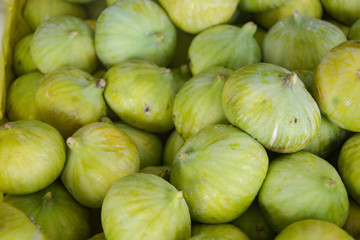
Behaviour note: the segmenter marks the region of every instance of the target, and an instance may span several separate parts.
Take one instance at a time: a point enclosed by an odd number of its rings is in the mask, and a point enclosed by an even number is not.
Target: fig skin
[[[360,237],[360,221],[359,223],[360,215],[360,205],[354,200],[350,197],[349,200],[349,213],[346,221],[343,227],[343,229],[353,237],[357,239],[358,238]]]
[[[9,204],[25,213],[28,217],[32,219],[49,238],[53,240],[72,240],[85,239],[90,236],[90,219],[89,210],[77,202],[66,190],[60,181],[56,181],[40,191],[34,193],[23,195],[5,195],[4,202]]]
[[[349,40],[340,44],[333,48],[325,54],[315,69],[313,77],[313,95],[322,113],[331,121],[340,127],[347,130],[355,132],[360,132],[360,110],[360,73],[360,64],[357,62],[360,57],[360,40]]]
[[[176,153],[180,147],[184,144],[184,140],[179,133],[178,133],[175,128],[172,132],[168,137],[165,142],[164,146],[163,159],[163,164],[167,166],[171,166],[173,161],[175,158]]]
[[[0,192],[12,194],[23,194],[32,193],[40,190],[51,184],[54,180],[58,178],[65,164],[66,157],[64,140],[58,131],[50,125],[37,120],[17,120],[19,121],[5,123],[0,129],[0,166]]]
[[[35,95],[35,100],[37,108],[42,120],[43,121],[52,125],[66,138],[72,135],[79,128],[89,123],[97,121],[106,114],[106,105],[102,94],[106,83],[103,79],[98,80],[94,78],[88,73],[74,67],[64,67],[51,72],[45,75],[44,76]]]
[[[0,235],[1,239],[6,240],[20,239],[37,240],[49,240],[47,236],[31,221],[23,212],[16,208],[6,203],[0,202]]]
[[[165,68],[144,60],[130,60],[117,65],[107,71],[104,78],[107,83],[104,93],[104,96],[108,105],[119,117],[124,122],[139,129],[155,133],[164,133],[172,129],[174,125],[172,118],[172,109],[177,87],[170,69]]]
[[[47,20],[37,27],[34,33],[30,49],[31,55],[34,62],[39,71],[45,74],[55,70],[61,67],[65,67],[70,66],[75,67],[87,72],[91,73],[95,71],[98,65],[98,61],[95,50],[94,41],[94,32],[88,23],[81,19],[76,17],[63,15],[64,16],[58,16]]]
[[[348,40],[360,40],[360,19],[358,20],[352,25],[351,26],[349,29],[348,36]]]
[[[186,240],[190,237],[191,231],[191,221],[188,206],[184,199],[182,192],[177,190],[175,187],[165,180],[152,174],[138,173],[134,173],[121,178],[111,186],[105,197],[102,207],[101,218],[105,236],[107,240],[153,239],[162,240]]]
[[[325,11],[333,18],[349,26],[351,26],[354,22],[360,18],[360,2],[357,0],[321,0],[322,5]]]
[[[67,2],[63,0],[27,0],[24,8],[23,15],[25,20],[32,30],[34,31],[42,22],[54,17],[62,15],[68,15],[80,18],[81,19],[86,19],[86,12],[81,6]]]
[[[246,132],[258,141],[269,150],[276,152],[285,153],[295,152],[304,148],[317,134],[320,126],[321,116],[320,111],[315,101],[296,74],[276,65],[265,63],[258,63],[242,67],[235,71],[225,83],[222,95],[222,102],[225,115],[230,123]]]
[[[23,119],[36,120],[41,120],[35,101],[35,95],[40,85],[43,75],[39,72],[33,72],[22,75],[13,81],[8,90],[7,95],[7,114],[10,121],[14,121]]]
[[[124,61],[132,59],[140,59],[152,62],[160,66],[168,66],[172,59],[175,50],[176,42],[176,29],[164,10],[158,4],[153,1],[145,0],[122,0],[115,3],[103,11],[97,19],[95,37],[95,44],[96,52],[101,62],[108,68],[110,68]]]
[[[106,193],[114,182],[125,176],[139,171],[140,162],[139,157],[139,152],[134,142],[126,133],[109,123],[103,122],[94,122],[84,126],[79,129],[70,137],[66,141],[68,147],[67,156],[67,161],[61,174],[61,179],[66,188],[75,199],[83,205],[92,208],[100,208]]]
[[[257,13],[255,12],[262,12],[271,10],[278,7],[282,5],[287,1],[289,0],[264,0],[260,1],[256,0],[241,0],[239,3],[239,8],[243,10],[244,11]]]

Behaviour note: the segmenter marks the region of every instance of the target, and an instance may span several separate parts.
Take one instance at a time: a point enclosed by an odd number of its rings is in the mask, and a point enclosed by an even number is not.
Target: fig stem
[[[293,73],[286,75],[285,80],[285,85],[289,87],[291,87],[297,84],[298,78],[296,74],[296,73],[293,72]]]
[[[72,137],[68,137],[70,138],[67,138],[66,142],[69,148],[71,148],[75,146],[76,142],[74,138]]]
[[[52,192],[46,192],[46,193],[43,197],[44,203],[47,204],[52,202],[54,198],[54,196]]]
[[[15,124],[12,122],[8,122],[4,124],[4,128],[7,130],[11,129],[15,127]]]
[[[98,88],[102,88],[102,89],[106,87],[106,81],[103,79],[99,79],[96,83],[96,87]]]

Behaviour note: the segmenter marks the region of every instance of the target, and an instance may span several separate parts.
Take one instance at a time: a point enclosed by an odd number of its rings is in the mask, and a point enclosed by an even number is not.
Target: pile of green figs
[[[6,111],[0,125],[0,240],[20,239],[39,240],[85,240],[89,239],[126,240],[274,240],[343,240],[360,239],[360,0],[51,0],[21,0],[12,11],[22,22],[18,24],[23,33],[11,50],[11,69],[13,78],[6,91]]]

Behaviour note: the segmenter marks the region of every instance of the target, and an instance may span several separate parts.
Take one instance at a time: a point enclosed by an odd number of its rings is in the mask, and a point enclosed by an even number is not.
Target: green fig
[[[33,60],[30,52],[30,48],[33,37],[33,34],[28,34],[19,41],[15,46],[13,50],[13,61],[12,65],[15,73],[18,77],[24,74],[32,72],[38,70]]]
[[[239,2],[239,6],[243,11],[252,12],[261,12],[268,11],[272,9],[276,8],[284,4],[290,0],[260,0],[262,1],[254,0],[242,0]]]
[[[225,239],[238,240],[250,240],[250,238],[243,232],[238,228],[233,225],[228,223],[218,224],[204,224],[194,223],[192,226],[192,237],[188,240],[197,240],[216,239],[220,239],[227,240]]]
[[[56,181],[44,189],[37,192],[24,195],[5,195],[4,202],[9,204],[25,213],[28,217],[32,219],[51,240],[72,240],[85,239],[90,236],[90,217],[88,209],[81,205],[70,195],[59,181]]]
[[[102,207],[102,224],[104,229],[104,233],[107,240],[122,240],[145,239],[170,240],[187,240],[190,236],[191,221],[187,204],[184,199],[182,192],[177,190],[175,187],[165,180],[152,174],[138,173],[134,173],[121,178],[111,186],[105,197]]]
[[[84,19],[86,18],[86,13],[82,6],[77,5],[72,3],[70,3],[64,0],[27,0],[23,12],[23,16],[25,20],[31,28],[34,31],[42,22],[54,17],[62,15],[68,15]]]
[[[30,49],[32,58],[37,68],[43,73],[48,73],[61,67],[66,67],[70,66],[75,67],[90,73],[96,69],[98,62],[94,45],[94,33],[90,26],[83,20],[72,16],[59,16],[47,20],[37,27],[34,33]]]
[[[360,205],[354,200],[350,197],[349,200],[349,213],[346,221],[343,227],[344,230],[348,233],[355,238],[359,238],[360,236],[360,220],[359,222],[360,216]]]
[[[138,172],[140,164],[139,156],[139,152],[134,142],[126,133],[109,123],[101,122],[95,122],[86,125],[77,130],[71,137],[67,138],[66,142],[68,147],[67,156],[67,161],[61,174],[61,179],[66,188],[75,199],[83,205],[92,208],[100,208],[106,193],[114,182],[120,178],[132,173]]]
[[[12,194],[24,194],[36,192],[46,187],[59,177],[65,163],[66,157],[64,140],[58,131],[50,125],[37,120],[17,120],[19,121],[5,123],[0,129],[0,192]]]
[[[267,221],[276,232],[280,232],[286,227],[291,224],[304,219],[317,219],[333,223],[340,227],[343,226],[347,218],[349,210],[349,202],[346,188],[337,170],[327,161],[311,153],[302,151],[294,153],[282,155],[270,162],[268,173],[258,195],[259,204],[264,215]]]
[[[196,75],[184,84],[177,94],[175,98],[172,112],[174,124],[177,131],[184,139],[187,139],[205,127],[213,124],[222,123],[228,123],[223,110],[221,97],[224,85],[226,81],[233,72],[232,70],[221,67],[213,67],[201,73]]]
[[[10,121],[14,121],[24,119],[34,119],[41,120],[41,118],[34,100],[35,99],[35,95],[40,85],[43,75],[39,72],[33,72],[22,75],[13,81],[7,92],[7,114]]]
[[[175,158],[176,153],[180,147],[184,144],[184,140],[179,133],[175,130],[173,130],[166,140],[164,145],[163,160],[163,164],[167,166],[171,166],[173,161]]]
[[[185,141],[184,145],[178,150],[171,167],[170,183],[183,192],[190,211],[192,222],[209,223],[214,224],[232,221],[244,213],[254,199],[258,192],[266,175],[268,164],[268,157],[264,148],[256,141],[247,134],[234,126],[222,124],[214,124],[203,129]]]
[[[143,130],[156,133],[163,133],[172,129],[174,125],[172,118],[172,108],[177,86],[173,80],[173,76],[170,70],[149,62],[141,60],[130,60],[117,65],[108,70],[104,77],[107,83],[104,93],[104,96],[109,107],[119,116],[121,120],[130,125]]]
[[[321,0],[322,5],[325,11],[331,16],[335,19],[345,24],[350,26],[351,25],[357,20],[360,18],[360,1],[356,0]]]
[[[353,23],[349,29],[348,35],[347,35],[349,40],[360,40],[360,19]]]
[[[319,19],[303,16],[296,12],[294,12],[292,16],[281,20],[271,27],[265,36],[262,47],[263,53],[263,58],[264,62],[275,64],[290,70],[314,70],[322,57],[332,48],[341,43],[346,41],[347,39],[343,32],[336,26],[326,21]]]
[[[36,105],[42,120],[50,124],[60,131],[60,132],[65,138],[70,136],[80,127],[92,122],[99,121],[100,118],[106,114],[106,106],[105,101],[102,95],[106,84],[103,79],[98,80],[94,78],[88,73],[73,67],[64,67],[51,72],[45,75],[42,79],[39,88],[35,95],[35,99]]]
[[[242,66],[258,62],[261,60],[261,52],[260,47],[254,37],[256,30],[256,25],[250,21],[241,27],[231,25],[221,25],[212,27],[203,31],[194,37],[190,45],[188,53],[189,54],[191,73],[195,75],[202,72],[210,67],[219,66],[235,70]]]
[[[149,166],[140,170],[140,172],[144,173],[153,174],[158,176],[168,181],[170,180],[170,176],[171,168],[170,166]]]
[[[258,63],[242,67],[235,71],[225,83],[222,95],[222,102],[225,115],[230,123],[238,127],[246,132],[262,144],[269,150],[282,153],[296,152],[308,145],[318,132],[320,125],[321,116],[320,111],[315,101],[296,74],[276,65],[267,63]]]
[[[175,0],[171,1],[165,0],[159,0],[159,2],[166,11],[169,16],[174,24],[178,27],[185,32],[192,34],[196,34],[202,31],[207,28],[223,23],[225,23],[230,20],[236,10],[239,0],[225,0],[221,1],[215,0]]]
[[[174,26],[165,12],[158,4],[153,1],[147,0],[123,0],[117,2],[104,10],[97,19],[95,37],[95,42],[96,52],[103,64],[108,68],[127,60],[134,59],[141,59],[153,62],[158,65],[163,66],[167,66],[171,61],[175,50],[176,40],[176,31]]]
[[[103,233],[99,233],[88,239],[89,240],[106,240],[104,233],[102,232]]]

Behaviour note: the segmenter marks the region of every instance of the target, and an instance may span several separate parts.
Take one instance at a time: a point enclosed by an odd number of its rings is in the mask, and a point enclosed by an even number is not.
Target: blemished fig
[[[176,42],[176,31],[175,27],[163,9],[158,4],[153,1],[147,0],[123,0],[117,2],[104,10],[97,19],[95,37],[95,42],[96,52],[103,64],[108,68],[127,60],[134,59],[141,59],[153,62],[158,65],[163,66],[167,66],[171,61],[175,50]]]
[[[14,121],[24,119],[30,119],[41,120],[41,118],[34,100],[35,99],[35,95],[40,85],[43,75],[42,73],[38,72],[32,72],[23,75],[14,80],[10,86],[7,92],[7,102],[6,100],[7,107],[7,115],[10,121]]]
[[[23,212],[36,223],[49,239],[56,240],[74,240],[85,239],[90,236],[90,217],[89,210],[80,204],[69,194],[60,181],[56,181],[40,191],[34,193],[22,195],[5,195],[4,200],[7,203],[15,207]]]
[[[48,73],[62,67],[75,67],[87,72],[92,73],[98,67],[98,60],[95,52],[94,39],[94,32],[88,23],[77,17],[62,15],[47,20],[37,27],[34,33],[30,49],[32,58],[37,68],[43,73]]]
[[[228,123],[227,119],[225,116],[222,104],[222,93],[225,82],[233,72],[233,70],[222,67],[212,67],[193,77],[183,85],[175,97],[172,112],[173,119],[177,132],[185,139],[190,137],[205,127],[213,124],[222,123]]]
[[[92,208],[100,208],[106,193],[114,182],[125,176],[139,171],[140,162],[139,157],[139,152],[134,142],[126,133],[109,123],[103,122],[95,122],[86,125],[77,130],[71,137],[67,138],[66,142],[68,147],[67,156],[67,161],[61,174],[61,179],[66,188],[75,199],[83,205]]]
[[[106,83],[103,79],[97,80],[88,73],[74,67],[62,67],[43,76],[39,87],[35,95],[36,106],[43,121],[52,125],[66,138],[72,135],[79,128],[89,123],[99,121],[101,117],[105,116],[106,112],[106,105],[102,94],[104,90]]]
[[[236,10],[239,0],[225,0],[221,1],[213,0],[176,0],[172,1],[164,0],[159,0],[159,2],[166,11],[169,16],[174,24],[185,32],[193,34],[197,34],[207,28],[223,23],[225,23],[230,20]]]
[[[191,231],[191,221],[188,206],[184,199],[182,191],[177,190],[175,187],[165,180],[152,174],[138,173],[134,173],[121,178],[112,185],[105,197],[102,207],[101,217],[105,236],[107,240],[153,239],[162,240],[186,240],[190,237]]]
[[[64,140],[58,131],[50,125],[37,120],[20,120],[13,122],[8,122],[0,127],[0,192],[12,194],[26,194],[38,191],[48,186],[58,178],[64,166],[66,158],[66,152]]]
[[[264,147],[247,134],[234,126],[223,124],[214,124],[203,129],[188,139],[184,144],[177,152],[171,167],[170,179],[170,183],[183,192],[186,201],[189,207],[191,217],[193,222],[208,223],[214,224],[232,221],[244,213],[254,199],[258,192],[266,175],[268,164],[268,157]]]
[[[306,89],[303,82],[295,73],[276,65],[267,63],[257,63],[242,67],[235,71],[225,83],[222,95],[223,108],[226,116],[230,123],[246,132],[262,144],[269,150],[276,152],[286,153],[299,151],[305,147],[317,134],[320,126],[321,114],[316,102]]]
[[[347,191],[339,174],[335,168],[327,161],[311,153],[303,151],[299,151],[295,153],[282,155],[271,161],[269,167],[267,174],[258,196],[259,204],[265,218],[274,231],[279,232],[292,223],[305,219],[316,219],[326,221],[335,224],[339,227],[343,226],[347,218],[349,210],[349,203]]]
[[[109,107],[119,116],[121,120],[130,125],[143,130],[156,133],[163,133],[171,130],[174,126],[172,118],[172,108],[177,88],[177,84],[173,80],[173,75],[170,69],[165,68],[144,60],[129,60],[115,66],[108,70],[104,77],[107,84],[104,92],[104,96]]]
[[[236,70],[242,66],[258,62],[261,60],[261,50],[258,43],[254,37],[257,27],[253,22],[249,22],[241,27],[227,24],[214,26],[203,31],[194,37],[191,43],[188,51],[190,62],[190,68],[193,75],[198,74],[212,67],[216,66]]]

